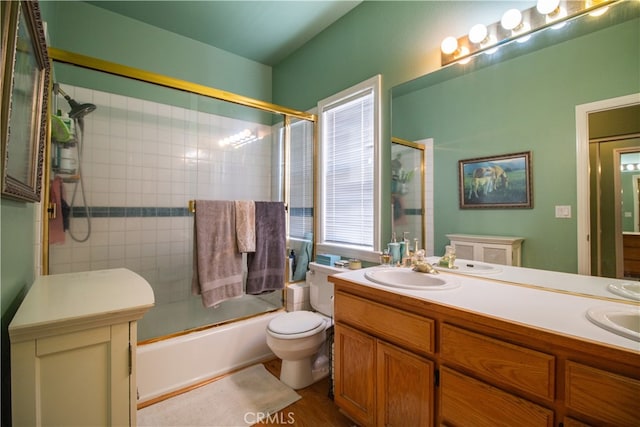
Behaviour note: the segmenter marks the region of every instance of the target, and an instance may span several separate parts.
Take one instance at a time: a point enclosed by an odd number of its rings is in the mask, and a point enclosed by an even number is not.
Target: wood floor
[[[275,418],[274,416],[262,423],[256,424],[256,426],[281,426],[285,425],[289,426],[310,427],[351,427],[355,425],[352,421],[339,411],[338,407],[334,403],[329,397],[329,379],[326,378],[305,388],[296,391],[302,398],[296,402],[279,412]],[[275,376],[279,378],[281,362],[278,358],[264,363],[265,367]]]

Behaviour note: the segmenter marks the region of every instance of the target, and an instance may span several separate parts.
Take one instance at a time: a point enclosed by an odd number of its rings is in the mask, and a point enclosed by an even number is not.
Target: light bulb
[[[487,37],[488,31],[486,26],[482,24],[478,24],[473,26],[470,30],[468,35],[469,39],[472,43],[478,44],[484,41]]]
[[[538,0],[536,7],[539,13],[544,15],[548,15],[555,11],[559,6],[560,2],[560,0]]]
[[[456,38],[452,36],[449,36],[444,39],[441,44],[441,49],[444,54],[453,54],[458,48],[458,43]]]
[[[521,12],[517,9],[510,9],[503,14],[501,21],[501,26],[506,30],[513,30],[517,28],[521,24],[522,20],[522,16]]]

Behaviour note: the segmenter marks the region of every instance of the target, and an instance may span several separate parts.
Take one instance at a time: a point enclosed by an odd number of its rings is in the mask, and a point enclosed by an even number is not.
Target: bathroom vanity
[[[137,322],[154,303],[153,291],[147,281],[126,268],[44,276],[36,279],[9,326],[11,349],[12,412],[13,426],[69,425],[136,425],[136,399],[135,362],[137,335]]]
[[[640,342],[614,334],[595,325],[585,318],[585,312],[591,307],[604,305],[623,309],[640,310],[637,303],[592,298],[519,286],[473,277],[443,273],[436,276],[455,285],[443,290],[388,286],[367,280],[366,269],[331,276],[335,289],[335,403],[348,415],[363,426],[403,425],[419,426],[452,425],[495,426],[574,426],[597,425],[640,426],[637,400],[640,395]]]

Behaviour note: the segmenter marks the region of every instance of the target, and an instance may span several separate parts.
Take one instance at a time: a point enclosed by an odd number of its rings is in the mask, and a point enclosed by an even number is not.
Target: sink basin
[[[601,307],[595,307],[587,310],[586,317],[595,324],[609,331],[624,337],[640,342],[640,307],[620,307],[605,306]]]
[[[477,261],[468,260],[460,259],[456,259],[454,263],[454,269],[450,269],[446,267],[442,267],[434,263],[434,268],[441,271],[449,271],[458,273],[469,274],[494,274],[498,273],[502,271],[502,269],[493,265]]]
[[[613,293],[620,296],[640,301],[640,282],[621,282],[617,283],[613,283],[608,285],[608,290]]]
[[[427,273],[416,272],[407,268],[383,268],[381,269],[372,269],[365,272],[365,277],[372,282],[391,287],[418,290],[444,290],[456,288],[460,285],[453,277],[444,277]]]

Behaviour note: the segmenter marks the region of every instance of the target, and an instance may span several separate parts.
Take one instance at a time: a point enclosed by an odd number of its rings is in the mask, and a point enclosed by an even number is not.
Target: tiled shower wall
[[[81,185],[71,182],[64,184],[66,202],[71,204],[77,186],[72,219],[63,244],[50,244],[50,274],[123,267],[133,270],[149,281],[155,292],[156,306],[191,298],[190,286],[192,271],[193,217],[187,209],[189,199],[252,200],[278,200],[279,194],[274,188],[279,172],[276,143],[269,126],[98,91],[63,85],[63,90],[80,103],[93,102],[98,109],[86,116],[80,170],[87,205],[91,211],[90,226],[84,211],[85,200],[82,196]],[[221,147],[218,141],[248,128],[263,139],[238,148]],[[56,107],[68,112],[68,104],[58,95]],[[73,241],[70,232],[81,241],[90,229],[90,237],[84,242]]]

